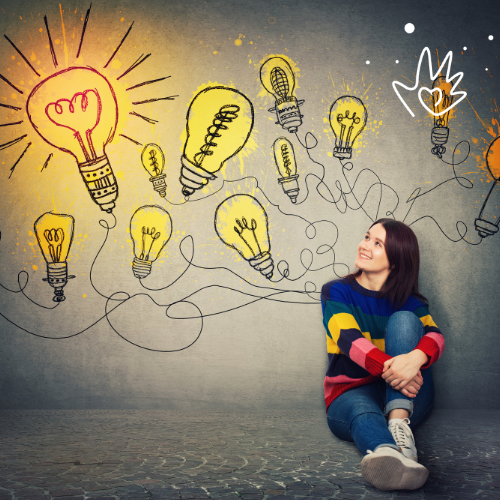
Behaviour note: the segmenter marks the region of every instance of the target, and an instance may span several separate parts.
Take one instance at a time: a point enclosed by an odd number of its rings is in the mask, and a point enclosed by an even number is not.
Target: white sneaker
[[[417,450],[412,432],[409,426],[410,420],[406,418],[404,419],[391,419],[388,428],[392,435],[396,443],[401,449],[404,456],[409,459],[418,462]]]
[[[383,446],[378,448],[375,452],[368,450],[367,454],[363,459],[361,463],[361,470],[365,479],[377,488],[385,491],[392,490],[414,490],[423,486],[428,478],[429,472],[424,466],[406,458],[402,453],[390,447]]]

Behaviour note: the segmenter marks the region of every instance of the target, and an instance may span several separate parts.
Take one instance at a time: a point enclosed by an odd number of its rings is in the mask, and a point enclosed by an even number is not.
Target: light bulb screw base
[[[68,276],[67,268],[67,264],[68,263],[64,262],[59,263],[47,263],[47,278],[44,278],[43,281],[47,281],[54,289],[54,293],[53,302],[61,302],[65,300],[63,288],[67,284],[68,280],[73,278],[76,276]]]
[[[197,190],[208,184],[209,180],[213,180],[217,177],[190,161],[183,155],[181,158],[181,170],[180,181],[183,187],[182,192],[185,197],[188,197]]]
[[[108,159],[106,155],[99,157],[78,165],[81,175],[94,202],[100,206],[101,210],[111,213],[115,206],[115,201],[118,196],[118,187],[117,182]]]
[[[268,110],[271,112],[276,112],[278,122],[276,122],[291,133],[297,132],[298,128],[302,123],[302,115],[300,113],[299,107],[304,103],[304,99],[299,101],[293,95],[284,99],[280,99],[276,101],[276,106]]]
[[[479,218],[475,220],[475,228],[479,235],[483,238],[490,236],[497,233],[499,229],[498,225],[493,223],[488,221],[484,219]]]
[[[431,134],[431,141],[434,146],[431,150],[432,154],[441,158],[444,153],[446,152],[446,148],[443,146],[448,142],[449,132],[449,127],[433,127]]]
[[[167,186],[165,181],[166,175],[162,174],[157,176],[152,177],[148,180],[153,183],[154,190],[158,192],[163,199],[166,195],[166,190]]]
[[[135,277],[139,279],[145,278],[151,273],[152,265],[152,261],[143,260],[135,257],[132,264],[132,269]]]
[[[340,147],[336,146],[333,151],[333,156],[339,159],[351,159],[352,155],[352,148],[348,147]]]
[[[291,201],[295,204],[297,199],[298,194],[300,190],[297,180],[299,176],[298,174],[290,176],[279,178],[278,181],[282,186],[283,190],[289,197]]]
[[[259,255],[255,257],[248,260],[248,261],[253,268],[261,273],[265,277],[270,280],[273,274],[274,266],[273,261],[269,252],[264,252]]]

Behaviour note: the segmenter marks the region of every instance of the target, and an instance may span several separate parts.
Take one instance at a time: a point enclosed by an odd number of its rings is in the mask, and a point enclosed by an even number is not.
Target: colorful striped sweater
[[[321,300],[323,312],[323,321],[327,334],[328,368],[324,383],[325,402],[327,408],[336,397],[349,390],[375,381],[381,377],[384,362],[392,357],[385,353],[384,333],[389,318],[397,309],[392,308],[388,298],[378,299],[379,292],[368,290],[361,286],[355,279],[349,282],[342,278],[325,284],[322,289]],[[406,302],[398,311],[411,311],[423,322],[425,333],[416,348],[422,350],[429,358],[423,369],[428,367],[439,359],[444,349],[444,338],[434,322],[426,305],[416,297],[410,296]]]

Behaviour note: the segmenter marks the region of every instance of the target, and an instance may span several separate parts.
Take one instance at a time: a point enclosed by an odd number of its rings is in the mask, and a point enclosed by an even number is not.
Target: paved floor
[[[500,412],[436,411],[416,433],[421,462],[430,469],[430,478],[421,490],[410,492],[382,492],[370,486],[361,475],[359,467],[361,456],[353,444],[339,441],[329,432],[323,412],[308,415],[304,412],[280,413],[236,413],[218,412],[194,414],[172,411],[56,411],[0,411],[0,500],[61,500],[106,499],[146,500],[150,499],[181,500],[211,499],[218,500],[298,500],[303,497],[347,499],[500,499]]]

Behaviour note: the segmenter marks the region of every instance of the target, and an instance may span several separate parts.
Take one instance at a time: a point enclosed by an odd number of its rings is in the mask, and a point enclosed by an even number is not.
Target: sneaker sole
[[[429,472],[425,467],[408,467],[397,458],[390,456],[373,456],[367,455],[361,463],[361,468],[364,478],[374,486],[379,489],[387,491],[404,489],[409,490],[414,490],[422,487],[428,478]]]

